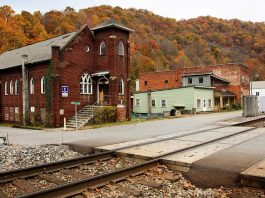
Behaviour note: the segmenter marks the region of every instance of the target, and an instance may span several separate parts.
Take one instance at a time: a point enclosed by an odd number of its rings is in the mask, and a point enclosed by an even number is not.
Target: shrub
[[[94,112],[94,123],[97,124],[107,123],[111,122],[115,122],[116,120],[116,107],[112,106],[103,106],[105,107],[100,107],[95,109]]]
[[[239,104],[233,104],[232,107],[233,110],[237,110],[241,109],[241,105]]]

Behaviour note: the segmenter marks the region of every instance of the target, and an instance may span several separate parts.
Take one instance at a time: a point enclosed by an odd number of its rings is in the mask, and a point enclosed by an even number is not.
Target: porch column
[[[222,110],[223,106],[223,98],[224,97],[220,96],[220,107]]]
[[[228,106],[230,107],[231,106],[230,101],[230,97],[228,97]]]

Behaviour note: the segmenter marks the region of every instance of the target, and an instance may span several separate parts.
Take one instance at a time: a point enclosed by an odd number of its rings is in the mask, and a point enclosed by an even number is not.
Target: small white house
[[[261,96],[265,96],[265,81],[253,81],[252,84],[252,95]],[[251,87],[249,88],[251,89]],[[251,90],[249,91],[251,92]]]
[[[265,81],[253,81],[252,84],[252,95],[254,95],[258,96],[258,101],[259,111],[261,112],[265,112]],[[251,91],[251,86],[250,88],[250,93]]]

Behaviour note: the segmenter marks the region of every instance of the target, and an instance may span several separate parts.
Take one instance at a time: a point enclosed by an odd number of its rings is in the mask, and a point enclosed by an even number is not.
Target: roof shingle
[[[28,55],[28,63],[34,63],[43,61],[50,60],[52,55],[52,46],[58,46],[62,49],[70,40],[76,36],[77,32],[73,32],[71,33],[70,33],[53,38],[40,42],[29,45],[16,49],[5,52],[0,55],[0,70],[9,68],[17,66],[20,66],[22,63],[22,56],[23,54]]]

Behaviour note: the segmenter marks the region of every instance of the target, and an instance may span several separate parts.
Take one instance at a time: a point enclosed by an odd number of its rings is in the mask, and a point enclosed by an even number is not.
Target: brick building
[[[52,121],[54,126],[61,126],[63,123],[63,118],[70,119],[74,114],[74,106],[70,103],[74,101],[80,102],[79,110],[88,105],[111,105],[115,106],[122,104],[127,108],[126,117],[129,118],[130,114],[130,81],[129,77],[130,55],[130,51],[129,34],[134,31],[112,20],[110,20],[92,29],[85,25],[79,31],[70,33],[54,38],[6,52],[0,55],[0,120],[6,122],[28,121],[32,115],[36,112],[39,106],[41,117],[45,120],[47,96],[47,90],[45,85],[49,68],[52,68],[52,79],[50,88],[51,92],[51,103]]]
[[[241,64],[233,63],[228,64],[212,65],[203,66],[189,67],[180,67],[173,71],[140,73],[138,82],[137,80],[136,87],[137,91],[143,92],[149,89],[154,90],[158,90],[175,88],[179,88],[183,86],[189,86],[183,82],[192,76],[197,76],[204,77],[208,75],[211,77],[211,86],[215,87],[215,105],[217,109],[222,108],[225,104],[229,104],[234,103],[242,104],[242,97],[249,94],[250,72],[249,67],[245,65]]]

